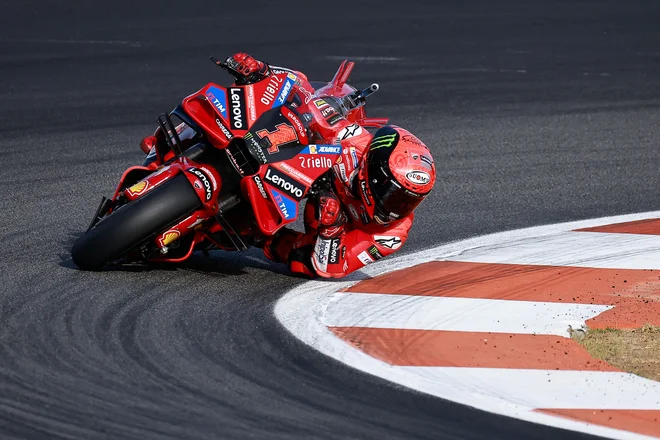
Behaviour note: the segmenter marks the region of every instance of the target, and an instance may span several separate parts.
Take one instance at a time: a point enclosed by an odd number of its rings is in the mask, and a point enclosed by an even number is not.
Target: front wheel
[[[74,264],[82,270],[100,270],[107,264],[119,258],[130,250],[135,248],[151,237],[170,226],[174,225],[201,207],[202,204],[197,194],[185,176],[181,174],[169,180],[138,199],[120,207],[101,220],[90,230],[77,239],[72,248],[71,253]]]

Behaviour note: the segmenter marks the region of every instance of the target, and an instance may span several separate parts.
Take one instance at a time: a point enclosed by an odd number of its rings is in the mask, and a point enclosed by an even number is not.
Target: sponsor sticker
[[[329,260],[329,256],[331,248],[331,244],[332,240],[318,237],[316,241],[314,252],[314,259],[316,264],[316,268],[326,273]]]
[[[339,132],[337,136],[337,141],[340,142],[346,139],[357,136],[362,134],[363,130],[361,126],[357,124],[353,124],[346,127]]]
[[[344,119],[339,113],[335,113],[334,115],[327,119],[325,120],[332,126],[333,126],[341,120]]]
[[[314,100],[314,102],[315,106],[319,109],[321,109],[324,107],[329,105],[325,100],[321,99],[316,99],[318,100]]]
[[[205,220],[202,218],[198,218],[197,220],[190,225],[189,224],[188,229],[192,229],[196,227],[196,226],[200,224]]]
[[[270,189],[270,192],[276,205],[278,209],[281,213],[284,219],[289,220],[296,217],[297,204],[295,202],[279,192],[273,189]]]
[[[217,125],[221,130],[227,139],[228,140],[232,139],[234,137],[233,136],[229,130],[227,128],[222,122],[220,119],[216,118],[215,120]]]
[[[268,161],[261,147],[254,137],[252,133],[249,132],[244,136],[244,140],[249,143],[252,148],[248,147],[253,154],[256,154],[261,164],[265,164],[269,162]]]
[[[179,231],[175,230],[170,230],[162,234],[162,235],[159,240],[161,247],[164,247],[168,245],[178,239],[181,235]]]
[[[367,251],[363,251],[357,256],[360,261],[365,265],[367,265],[374,262],[375,261],[370,255]]]
[[[367,188],[367,184],[364,180],[360,182],[360,184],[361,190],[365,201],[368,206],[371,206],[371,203]]]
[[[309,145],[302,150],[300,154],[332,154],[336,155],[341,154],[342,150],[341,145],[321,145],[313,144]]]
[[[283,114],[293,123],[298,133],[300,139],[307,140],[307,135],[306,130],[302,122],[292,111],[285,107],[283,107],[282,110]]]
[[[385,247],[389,249],[395,250],[401,247],[402,241],[400,237],[394,236],[390,236],[374,235],[374,239],[377,244],[381,246]]]
[[[336,113],[333,107],[328,106],[328,107],[322,109],[321,112],[322,116],[325,118],[330,116],[331,115]]]
[[[397,137],[397,133],[393,133],[391,134],[383,135],[373,138],[370,144],[370,149],[373,150],[381,148],[387,148],[392,147],[395,142]]]
[[[260,177],[258,176],[254,176],[253,179],[261,195],[264,199],[267,199],[268,197],[263,184]]]
[[[333,161],[327,157],[323,157],[297,156],[300,161],[300,167],[304,169],[307,168],[316,168],[314,169],[323,168],[329,168],[333,166]]]
[[[231,115],[230,120],[231,128],[233,129],[242,130],[247,129],[247,125],[245,117],[246,110],[245,103],[245,95],[242,88],[229,88],[231,107],[230,113]]]
[[[295,75],[289,73],[286,80],[283,85],[279,94],[272,106],[273,108],[277,106],[283,105],[288,97],[292,89],[296,79]]]
[[[242,168],[238,163],[232,154],[227,150],[225,150],[232,163],[236,170],[238,170],[240,174],[244,174],[244,170]]]
[[[207,202],[211,200],[212,196],[213,189],[210,178],[203,172],[199,169],[195,168],[189,168],[187,171],[195,175],[202,183],[205,193],[205,199]]]
[[[199,168],[210,178],[210,179],[213,185],[213,189],[215,190],[218,189],[218,186],[214,176],[212,172],[203,166]]]
[[[308,186],[310,186],[313,184],[313,180],[308,176],[298,170],[294,168],[286,162],[279,162],[272,165],[277,168],[294,177],[298,180],[304,183]]]
[[[338,264],[340,260],[340,256],[339,258],[340,252],[339,248],[340,246],[340,240],[337,238],[331,240],[328,260],[328,264]]]
[[[260,97],[260,102],[265,105],[268,106],[272,105],[275,99],[275,97],[283,81],[283,79],[277,75],[273,75],[268,82],[265,90],[261,98]]]
[[[252,85],[249,85],[245,87],[247,98],[248,117],[251,125],[257,118],[256,113],[255,102],[254,89]]]
[[[292,72],[291,69],[285,68],[286,67],[272,66],[271,64],[271,71],[276,74],[290,73]]]
[[[340,162],[337,166],[337,167],[339,171],[340,177],[343,182],[348,182],[348,176],[347,176],[345,164],[341,163]]]
[[[282,190],[285,194],[289,195],[299,202],[302,198],[304,193],[304,187],[287,176],[279,172],[274,168],[268,166],[264,179],[274,186]]]
[[[356,209],[352,204],[348,204],[348,208],[351,215],[354,219],[354,220],[359,221],[360,219],[359,215]]]
[[[148,187],[149,186],[149,182],[145,180],[146,181],[141,181],[133,185],[126,190],[130,196],[135,196],[139,195],[145,191]]]
[[[350,147],[349,152],[350,150],[350,154],[353,160],[354,167],[355,169],[358,165],[359,161],[357,155],[357,153],[355,147]]]
[[[367,251],[371,256],[373,258],[376,260],[383,258],[383,256],[380,252],[376,247],[377,246],[372,245]]]
[[[299,89],[304,96],[305,96],[304,103],[307,104],[313,99],[312,93],[308,91],[303,85],[299,86]]]
[[[225,91],[214,86],[212,86],[207,89],[205,96],[211,102],[219,113],[223,118],[227,119],[227,96]]]
[[[411,171],[406,174],[406,179],[411,182],[415,184],[418,184],[423,185],[429,183],[431,178],[429,174],[423,171]]]

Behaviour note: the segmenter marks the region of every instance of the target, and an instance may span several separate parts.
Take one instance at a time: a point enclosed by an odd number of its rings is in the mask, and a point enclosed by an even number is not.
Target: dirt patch
[[[591,329],[586,332],[573,332],[572,337],[577,340],[594,358],[600,359],[621,370],[654,380],[660,381],[660,327],[647,324],[640,328],[634,329]]]

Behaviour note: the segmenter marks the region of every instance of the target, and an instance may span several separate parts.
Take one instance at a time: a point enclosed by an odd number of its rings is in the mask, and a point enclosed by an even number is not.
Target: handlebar
[[[373,82],[370,86],[362,90],[358,90],[342,98],[337,100],[344,113],[345,117],[349,112],[366,104],[366,98],[379,90],[379,85]],[[231,72],[233,69],[225,60],[221,61],[212,56],[210,58],[212,62],[218,66]]]
[[[366,98],[368,96],[374,93],[379,90],[379,85],[376,83],[374,83],[365,89],[361,92],[362,96]]]
[[[379,90],[379,86],[377,83],[373,83],[368,87],[362,90],[358,90],[351,94],[344,97],[343,99],[339,100],[340,105],[342,108],[344,115],[348,114],[349,112],[366,104],[366,98],[374,93]]]

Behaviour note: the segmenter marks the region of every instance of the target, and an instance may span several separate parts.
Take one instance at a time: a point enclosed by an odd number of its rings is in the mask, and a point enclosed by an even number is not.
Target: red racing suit
[[[316,276],[338,278],[342,277],[395,252],[405,243],[414,218],[414,213],[390,224],[378,224],[368,214],[359,193],[360,187],[357,181],[357,172],[372,136],[364,127],[350,122],[322,97],[310,97],[312,88],[304,74],[290,70],[302,80],[296,85],[296,91],[305,103],[300,105],[299,112],[310,112],[313,117],[309,123],[313,142],[331,144],[342,143],[343,153],[328,174],[346,220],[329,239],[319,233],[319,199],[311,196],[306,205],[304,215],[305,233],[284,228],[263,246],[265,255],[273,261],[285,263],[291,271],[310,277]],[[273,69],[289,70],[281,67],[269,66]]]

